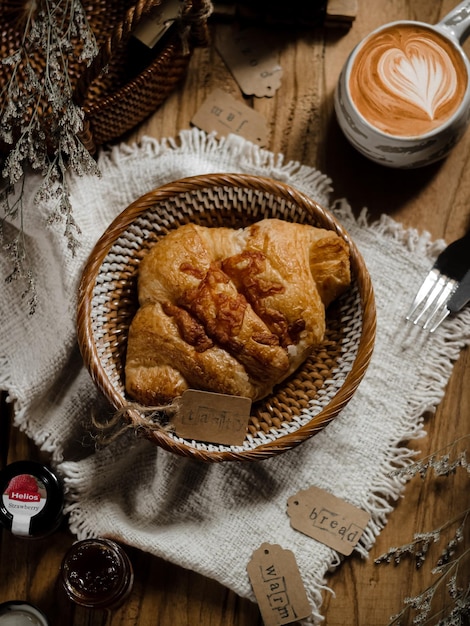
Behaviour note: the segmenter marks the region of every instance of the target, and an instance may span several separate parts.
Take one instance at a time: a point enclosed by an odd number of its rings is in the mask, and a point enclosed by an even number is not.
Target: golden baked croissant
[[[349,250],[345,241],[332,231],[275,219],[265,219],[244,229],[210,228],[189,224],[180,227],[159,240],[141,261],[138,278],[139,308],[130,326],[125,369],[126,389],[129,396],[143,405],[160,405],[170,402],[189,388],[242,396],[257,400],[269,394],[274,386],[294,372],[323,338],[325,330],[325,308],[346,289],[350,282]]]

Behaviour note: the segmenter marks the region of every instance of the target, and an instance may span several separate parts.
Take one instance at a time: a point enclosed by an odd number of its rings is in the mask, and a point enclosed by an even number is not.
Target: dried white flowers
[[[71,60],[87,66],[97,53],[96,42],[80,0],[31,0],[27,2],[5,3],[3,20],[13,20],[18,35],[17,44],[1,61],[2,79],[0,105],[1,181],[0,200],[1,214],[0,231],[1,243],[10,254],[12,261],[10,280],[18,278],[26,280],[31,312],[35,305],[34,277],[29,270],[23,232],[24,216],[22,185],[26,171],[32,170],[41,174],[43,179],[35,198],[36,203],[47,203],[51,208],[49,220],[62,222],[69,248],[73,251],[78,244],[79,230],[74,220],[67,184],[67,171],[80,175],[99,173],[95,161],[79,139],[83,126],[83,111],[74,102],[70,68]],[[16,224],[15,236],[6,241],[3,220]]]
[[[468,574],[470,563],[470,546],[465,545],[465,537],[470,519],[470,507],[463,506],[461,511],[452,516],[436,529],[414,534],[412,541],[401,546],[391,548],[376,559],[376,563],[393,563],[397,565],[405,558],[413,558],[417,569],[422,568],[429,555],[431,545],[441,542],[445,542],[431,571],[435,578],[433,583],[416,596],[404,598],[402,611],[391,617],[390,625],[399,626],[411,624],[433,624],[437,626],[463,626],[470,623],[470,581]],[[466,435],[452,443],[443,455],[439,451],[407,467],[394,471],[393,475],[408,478],[418,475],[423,479],[427,476],[444,477],[452,475],[461,467],[470,475],[470,465],[467,460],[465,451],[457,452],[457,446],[470,436]],[[444,586],[447,591],[448,603],[444,616],[444,610],[433,612],[433,600],[438,589]],[[464,504],[468,504],[468,500],[462,499]]]

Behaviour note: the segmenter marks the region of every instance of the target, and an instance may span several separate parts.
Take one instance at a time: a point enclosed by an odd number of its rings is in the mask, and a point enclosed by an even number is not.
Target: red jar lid
[[[47,467],[38,462],[30,461],[18,461],[8,465],[0,473],[0,524],[16,535],[29,538],[37,538],[45,536],[57,529],[62,518],[64,498],[62,486],[57,476]]]

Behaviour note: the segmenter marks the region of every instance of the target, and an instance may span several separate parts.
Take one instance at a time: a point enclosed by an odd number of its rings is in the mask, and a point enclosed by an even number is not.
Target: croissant
[[[129,329],[125,369],[125,384],[128,395],[142,405],[162,405],[170,402],[189,388],[248,397],[255,401],[267,396],[276,385],[293,373],[325,336],[325,308],[350,285],[349,249],[346,242],[333,231],[276,219],[265,219],[243,229],[209,228],[190,223],[170,232],[156,243],[140,263],[138,274],[139,307]]]

